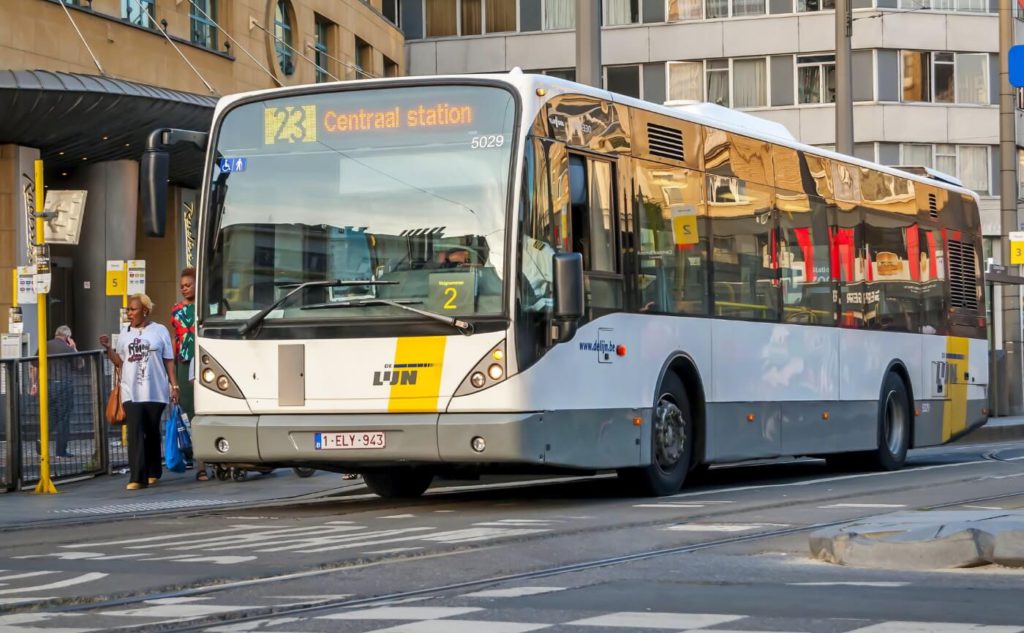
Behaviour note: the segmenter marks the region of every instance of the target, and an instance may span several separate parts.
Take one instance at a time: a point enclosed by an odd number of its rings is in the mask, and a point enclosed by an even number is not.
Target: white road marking
[[[702,504],[672,503],[651,503],[647,504],[636,504],[631,507],[637,508],[658,509],[687,508],[691,509],[696,508],[701,508],[706,507]]]
[[[897,621],[889,621],[857,629],[846,633],[1020,633],[1024,631],[1024,627],[1016,626],[983,625],[964,623],[957,623]]]
[[[853,581],[839,581],[835,582],[815,582],[785,583],[790,586],[857,586],[887,588],[895,588],[907,586],[911,583],[905,582],[875,581],[865,581],[861,582]]]
[[[415,516],[414,514],[410,514],[401,514],[393,515],[378,517],[380,519],[399,519],[414,518]]]
[[[100,611],[99,614],[105,616],[128,617],[136,617],[160,619],[170,618],[164,622],[181,622],[211,615],[228,613],[245,610],[251,608],[244,606],[210,605],[196,604],[153,604],[153,605],[134,609],[120,610]]]
[[[93,543],[81,543],[61,546],[67,548],[107,547],[110,546],[163,541],[169,541],[186,539],[189,540],[196,540],[196,537],[214,534],[237,534],[239,530],[253,530],[268,526],[251,525],[233,525],[227,528],[194,532],[190,532],[185,534],[177,533],[148,537],[95,542]]]
[[[439,513],[452,513],[456,512],[455,510],[447,509],[444,509],[440,510],[435,510],[432,512]]]
[[[490,633],[524,633],[541,629],[549,628],[553,625],[545,624],[497,621],[482,621],[447,619],[439,620],[424,620],[376,630],[370,633],[479,633],[483,631]]]
[[[487,590],[464,594],[460,597],[467,598],[471,597],[480,598],[511,598],[535,595],[565,590],[565,587],[516,587],[500,589]]]
[[[0,594],[5,595],[55,589],[67,587],[82,584],[107,577],[108,573],[91,572],[76,577],[47,584],[28,587],[23,587],[8,589],[0,589]]]
[[[819,506],[819,509],[859,508],[864,509],[893,509],[904,508],[907,506],[903,504],[890,504],[868,503],[838,503],[824,506]]]
[[[638,628],[683,630],[707,627],[743,619],[747,616],[737,615],[711,614],[662,613],[655,612],[620,612],[574,621],[566,624],[573,626],[591,626],[617,628]]]
[[[166,560],[171,562],[194,563],[207,563],[219,565],[233,565],[252,561],[258,558],[255,556],[206,556],[184,555],[177,555],[172,557],[165,557],[142,559],[147,561]]]
[[[367,609],[362,609],[351,611],[345,611],[315,618],[318,619],[359,620],[432,620],[463,615],[476,612],[483,611],[481,607],[378,607]]]
[[[329,549],[335,546],[340,550],[349,544],[356,543],[356,546],[366,545],[371,547],[376,544],[391,542],[395,540],[384,537],[413,534],[417,536],[407,537],[411,539],[419,538],[419,534],[437,529],[425,526],[373,531],[364,531],[353,534],[337,535],[327,535],[319,537],[304,538],[296,542],[284,541],[282,545],[275,544],[271,547],[262,546],[257,551],[266,552],[299,551],[305,553],[324,551],[319,545]]]
[[[206,632],[215,633],[250,633],[248,632],[272,627],[276,627],[301,621],[301,618],[287,617],[282,617],[225,625],[204,629]]]
[[[427,534],[415,534],[408,536],[381,539],[359,540],[310,549],[296,550],[302,553],[318,553],[337,550],[373,547],[383,544],[422,540],[449,544],[474,542],[549,531],[544,529],[478,528],[467,528]],[[434,529],[432,528],[412,528],[408,531],[420,529]]]
[[[6,581],[49,574],[58,573],[57,571],[35,571],[31,572],[27,572],[4,576],[0,576],[0,585],[6,585]]]
[[[1005,509],[998,506],[990,506],[968,505],[961,506],[965,508],[987,510],[991,510],[1000,511]]]
[[[666,530],[672,531],[695,532],[739,532],[759,529],[766,527],[789,527],[785,524],[680,524],[664,528]]]
[[[0,631],[7,633],[84,633],[97,630],[88,628],[38,628],[34,626],[28,627],[19,625],[32,625],[41,624],[59,617],[72,617],[77,614],[32,613],[20,613],[0,616]]]

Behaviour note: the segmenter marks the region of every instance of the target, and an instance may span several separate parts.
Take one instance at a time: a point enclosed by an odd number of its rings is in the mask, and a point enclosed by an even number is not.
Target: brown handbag
[[[114,385],[107,399],[105,411],[105,416],[109,424],[119,424],[125,421],[125,413],[121,397],[120,389],[121,377],[121,368],[116,366],[115,371]]]

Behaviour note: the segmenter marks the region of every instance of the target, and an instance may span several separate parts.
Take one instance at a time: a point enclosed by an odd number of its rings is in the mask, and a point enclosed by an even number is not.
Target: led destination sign
[[[472,124],[474,119],[474,108],[467,105],[451,105],[447,103],[441,103],[431,106],[420,105],[403,108],[399,106],[384,110],[367,110],[362,108],[354,112],[337,112],[333,110],[326,111],[323,116],[323,127],[325,131],[335,133],[404,128],[423,128],[468,125]]]

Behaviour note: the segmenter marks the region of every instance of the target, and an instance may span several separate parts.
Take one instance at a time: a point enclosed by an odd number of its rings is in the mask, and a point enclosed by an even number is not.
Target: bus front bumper
[[[193,425],[193,449],[198,458],[211,463],[260,463],[282,466],[318,463],[352,467],[397,464],[529,464],[590,469],[640,466],[650,457],[642,448],[650,445],[649,425],[638,426],[635,422],[639,415],[649,418],[650,410],[624,409],[613,411],[603,410],[485,413],[284,414],[239,416],[197,415]],[[315,446],[317,433],[346,433],[366,434],[384,432],[383,448],[326,449]]]

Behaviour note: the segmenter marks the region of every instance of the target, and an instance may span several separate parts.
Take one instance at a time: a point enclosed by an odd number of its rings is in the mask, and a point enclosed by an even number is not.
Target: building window
[[[767,105],[767,65],[764,58],[758,59],[745,59],[733,61],[732,70],[732,83],[733,101],[732,108],[747,108],[762,107]]]
[[[575,10],[576,0],[544,0],[543,8],[544,14],[544,29],[548,30],[571,29],[575,27]]]
[[[397,63],[385,56],[383,58],[384,77],[396,77],[400,76],[400,69],[398,63]]]
[[[287,0],[277,0],[275,14],[274,26],[275,48],[280,68],[286,77],[294,74],[295,68],[292,44],[293,40],[292,15],[292,10]]]
[[[730,103],[729,60],[710,60],[707,62],[706,81],[706,89],[707,101],[725,107],[729,107]]]
[[[828,10],[835,10],[835,5],[834,0],[796,0],[796,12],[810,12]]]
[[[989,61],[987,53],[967,53],[902,51],[902,89],[904,102],[923,102],[977,104],[989,104],[988,87]]]
[[[899,0],[899,8],[909,10],[927,10],[957,12],[989,12],[989,5],[987,0]]]
[[[667,100],[672,101],[700,101],[703,97],[703,84],[702,79],[704,68],[702,62],[669,62],[667,66],[668,80],[668,91]]]
[[[383,0],[381,12],[386,19],[396,26],[400,26],[399,20],[400,0]]]
[[[605,88],[610,91],[637,98],[641,98],[640,66],[635,65],[630,66],[606,67],[605,72]]]
[[[332,50],[336,25],[329,20],[319,15],[315,15],[315,39],[314,44],[316,72],[316,83],[332,81],[332,69],[331,58],[336,56]]]
[[[797,69],[797,103],[804,104],[834,103],[836,99],[835,55],[817,55],[815,56],[800,56],[796,57]]]
[[[147,28],[155,28],[156,24],[155,15],[155,0],[122,0],[122,18],[133,24]]]
[[[217,0],[192,0],[190,7],[190,36],[191,42],[212,50],[218,50],[218,30],[216,25],[217,15]]]
[[[705,0],[706,14],[706,19],[737,17],[756,15],[764,15],[766,12],[765,8],[766,0]]]
[[[703,0],[668,0],[668,6],[667,21],[670,22],[694,20],[700,20],[703,16]]]
[[[640,0],[604,0],[604,25],[609,26],[635,24],[640,22]]]
[[[550,76],[570,81],[575,81],[576,77],[576,73],[575,68],[565,68],[561,69],[556,69],[542,70],[541,73]]]
[[[427,37],[442,37],[480,35],[486,33],[511,32],[517,29],[516,0],[428,0],[425,4],[426,31]]]
[[[990,195],[991,181],[989,171],[990,163],[988,146],[968,145],[963,145],[959,148],[959,165],[960,169],[959,178],[965,187],[974,191],[981,195]]]
[[[369,44],[357,37],[355,39],[355,67],[356,79],[360,79],[372,77],[372,61],[373,49]]]
[[[990,170],[990,150],[988,146],[980,145],[964,145],[958,146],[951,144],[903,144],[901,162],[905,165],[918,165],[933,168],[940,172],[959,178],[965,187],[973,190],[982,195],[991,195]]]

